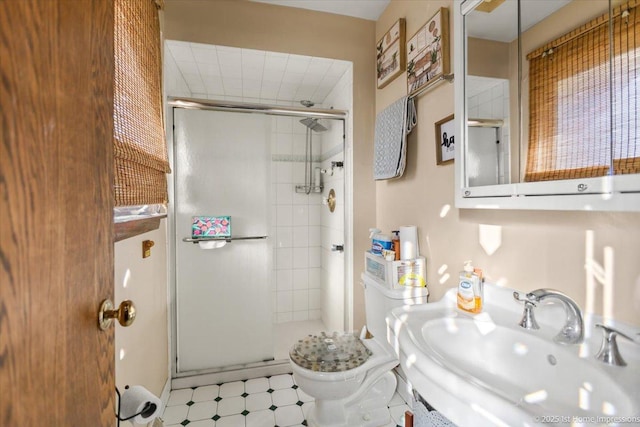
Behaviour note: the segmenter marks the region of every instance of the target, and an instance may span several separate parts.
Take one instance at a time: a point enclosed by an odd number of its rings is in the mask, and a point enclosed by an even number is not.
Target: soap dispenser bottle
[[[482,292],[480,279],[478,275],[474,273],[474,268],[471,261],[466,261],[464,265],[464,269],[460,272],[460,276],[457,295],[457,302],[458,308],[471,313],[478,313],[482,311]]]

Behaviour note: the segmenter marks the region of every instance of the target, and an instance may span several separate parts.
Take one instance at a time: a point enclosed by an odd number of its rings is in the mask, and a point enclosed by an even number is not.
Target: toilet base
[[[307,420],[309,426],[316,427],[379,427],[391,423],[391,417],[387,406],[393,396],[397,382],[395,375],[392,371],[386,371],[373,385],[366,394],[356,401],[350,403],[343,400],[316,400],[315,404],[309,413]]]

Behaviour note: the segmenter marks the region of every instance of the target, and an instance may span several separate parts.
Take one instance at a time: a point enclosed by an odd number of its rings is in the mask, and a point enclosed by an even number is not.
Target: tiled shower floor
[[[172,390],[162,418],[166,427],[179,427],[183,426],[196,427],[272,427],[307,426],[306,417],[314,403],[313,399],[298,388],[290,374],[284,374],[270,377],[266,377],[187,389]],[[404,426],[403,416],[408,407],[397,393],[389,404],[392,421],[386,427]]]

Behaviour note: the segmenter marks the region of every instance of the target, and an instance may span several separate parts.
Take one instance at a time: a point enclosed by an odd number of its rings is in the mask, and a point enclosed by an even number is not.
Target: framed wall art
[[[377,88],[380,89],[384,87],[388,84],[405,70],[406,63],[405,54],[405,20],[401,17],[382,38],[376,45],[377,67],[376,76],[377,74]]]
[[[413,95],[430,85],[440,81],[450,73],[449,43],[449,24],[448,9],[440,8],[434,15],[407,43],[407,73],[408,95]]]
[[[435,123],[436,147],[436,161],[437,165],[441,165],[451,163],[454,161],[455,147],[455,127],[454,116],[453,114]]]

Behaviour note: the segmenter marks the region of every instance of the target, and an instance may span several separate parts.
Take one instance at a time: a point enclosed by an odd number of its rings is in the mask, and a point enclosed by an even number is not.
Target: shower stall
[[[169,104],[173,123],[172,164],[173,169],[171,239],[173,263],[174,313],[173,329],[174,387],[191,386],[288,372],[288,349],[301,337],[324,330],[346,330],[345,311],[349,310],[344,268],[345,220],[345,111],[299,107],[275,107],[253,104],[170,98]],[[193,234],[194,217],[230,217],[231,236],[202,237]],[[338,201],[330,212],[328,194],[332,190]]]

